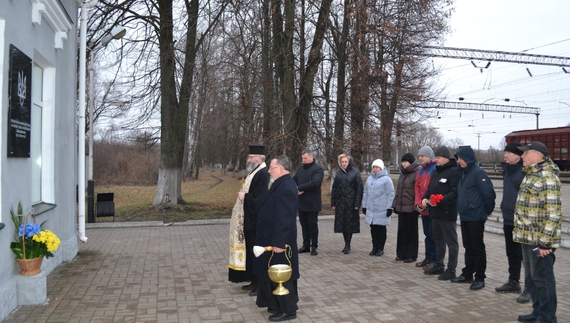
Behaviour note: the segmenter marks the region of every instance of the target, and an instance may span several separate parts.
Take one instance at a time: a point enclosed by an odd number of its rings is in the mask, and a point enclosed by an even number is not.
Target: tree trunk
[[[173,35],[173,10],[172,1],[166,0],[158,0],[158,8],[160,19],[159,41],[160,59],[161,91],[161,156],[157,189],[153,206],[159,208],[176,207],[181,197],[180,191],[184,146],[186,139],[187,120],[188,112],[187,107],[181,107],[177,98],[175,76],[175,53]]]
[[[170,169],[160,168],[159,171],[158,182],[158,186],[157,193],[153,202],[153,206],[158,206],[158,208],[175,207],[177,206],[176,196],[181,190],[179,178],[181,178],[182,169]]]
[[[284,0],[284,26],[282,34],[282,40],[280,49],[283,53],[282,57],[283,61],[283,69],[281,89],[281,95],[283,107],[284,128],[286,136],[286,141],[285,151],[287,156],[293,156],[293,152],[298,151],[300,147],[300,144],[296,129],[298,127],[296,113],[295,76],[295,58],[293,50],[295,10],[295,0]]]
[[[309,117],[313,100],[314,82],[315,77],[322,59],[322,48],[324,36],[327,29],[327,23],[332,0],[324,0],[321,5],[314,35],[306,66],[302,70],[301,78],[299,88],[299,95],[300,99],[294,115],[296,126],[293,133],[294,143],[291,148],[296,150],[289,151],[289,155],[293,161],[299,161],[299,163],[292,162],[294,165],[299,166],[301,159],[301,153],[303,148],[306,144],[307,136],[309,129]]]
[[[367,55],[368,51],[367,36],[367,10],[366,1],[358,1],[356,12],[356,33],[354,42],[354,46],[351,81],[351,96],[350,100],[351,108],[351,138],[352,142],[351,149],[351,154],[354,160],[354,167],[362,171],[362,157],[364,150],[364,143],[365,139],[364,128],[364,123],[365,113],[369,100],[369,83],[370,63]]]
[[[351,2],[350,0],[344,0],[344,10],[342,27],[342,31],[339,36],[335,38],[337,50],[338,63],[337,88],[335,119],[333,153],[330,158],[331,170],[335,170],[338,164],[337,160],[337,156],[343,152],[344,148],[345,107],[346,93],[346,77],[347,51],[348,37],[350,28]]]

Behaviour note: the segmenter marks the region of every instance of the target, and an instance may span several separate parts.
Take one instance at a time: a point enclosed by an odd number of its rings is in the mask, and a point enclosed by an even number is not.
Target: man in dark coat
[[[242,190],[238,193],[238,198],[232,212],[232,216],[230,234],[230,251],[229,280],[232,282],[239,282],[252,281],[249,285],[242,286],[242,289],[249,290],[250,297],[257,295],[257,278],[252,273],[253,248],[256,235],[257,220],[256,217],[257,206],[259,202],[268,190],[269,176],[267,167],[265,163],[265,147],[259,144],[249,145],[249,152],[247,163],[248,176],[244,179]]]
[[[297,230],[296,217],[298,209],[298,196],[297,185],[290,175],[291,161],[285,156],[278,156],[272,160],[269,169],[272,183],[270,189],[259,203],[257,213],[257,224],[256,246],[273,247],[273,252],[266,252],[254,259],[254,274],[258,277],[259,291],[256,303],[258,307],[267,307],[269,312],[274,314],[269,317],[269,321],[282,321],[296,318],[297,304],[298,300],[297,281],[300,276],[299,271],[297,243]],[[271,265],[278,264],[291,264],[292,272],[291,278],[282,285],[289,290],[289,294],[280,296],[271,294],[278,285],[270,280],[268,273],[268,263],[271,258]]]
[[[470,290],[479,290],[485,287],[486,253],[484,238],[484,230],[487,217],[492,214],[495,206],[495,199],[496,195],[491,181],[484,170],[478,164],[475,157],[475,153],[471,147],[463,147],[458,150],[455,155],[458,163],[462,170],[462,174],[458,186],[458,196],[457,203],[458,211],[460,216],[463,245],[465,249],[465,265],[460,276],[450,281],[456,283],[470,283]]]
[[[460,173],[458,169],[456,160],[452,158],[449,150],[446,146],[442,146],[435,151],[436,161],[436,169],[432,174],[428,189],[424,195],[422,201],[422,207],[429,207],[429,215],[432,219],[432,224],[433,236],[436,246],[436,263],[434,267],[424,272],[427,275],[439,275],[437,280],[448,280],[456,278],[456,269],[458,261],[458,254],[459,250],[458,239],[456,228],[457,214],[457,199],[458,185]],[[441,194],[442,198],[437,204],[433,201],[428,204],[431,196]],[[447,269],[445,270],[444,260],[446,252],[446,246],[449,250]]]
[[[501,286],[494,288],[498,292],[507,292],[516,293],[521,292],[520,277],[522,265],[522,252],[521,245],[513,241],[514,219],[514,214],[516,202],[520,186],[524,176],[521,156],[523,152],[516,148],[522,146],[520,143],[513,141],[506,145],[504,152],[504,157],[505,165],[502,171],[503,177],[503,195],[500,207],[502,212],[503,220],[503,225],[509,276],[507,282]],[[525,283],[525,291],[516,299],[520,303],[525,303],[530,301],[530,296]]]
[[[302,227],[303,245],[299,249],[299,253],[309,252],[309,247],[312,255],[318,255],[318,214],[321,210],[322,205],[321,192],[321,187],[324,176],[324,170],[314,160],[314,153],[307,149],[302,152],[302,160],[303,166],[299,168],[297,172],[293,178],[297,184],[298,188],[299,202],[299,221]]]

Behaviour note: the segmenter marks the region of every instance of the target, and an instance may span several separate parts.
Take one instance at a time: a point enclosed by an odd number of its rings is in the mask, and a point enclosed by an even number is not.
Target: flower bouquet
[[[441,194],[431,194],[429,200],[426,202],[431,206],[435,206],[439,203],[440,203],[443,198],[443,195]]]
[[[428,198],[427,204],[431,206],[435,206],[439,203],[440,203],[443,198],[443,195],[441,194],[431,194],[429,200]],[[421,212],[425,211],[426,208],[422,207],[419,203],[416,207],[417,211],[421,213]]]
[[[10,208],[10,214],[15,227],[16,238],[16,242],[11,242],[10,247],[16,256],[16,259],[22,270],[19,274],[26,275],[34,275],[40,272],[39,268],[44,257],[49,258],[54,256],[53,252],[57,251],[60,244],[60,239],[54,233],[49,230],[41,228],[45,222],[39,224],[35,223],[35,217],[33,224],[26,221],[31,214],[33,218],[33,211],[22,217],[22,208],[19,202],[17,214]],[[31,270],[26,268],[33,265]]]

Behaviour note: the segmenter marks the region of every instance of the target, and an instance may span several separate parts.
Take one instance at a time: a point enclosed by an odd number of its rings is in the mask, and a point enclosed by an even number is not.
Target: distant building
[[[29,305],[45,301],[46,276],[63,262],[69,262],[77,255],[79,248],[77,232],[76,205],[77,159],[76,118],[78,3],[74,0],[11,0],[0,3],[0,101],[1,105],[0,132],[0,221],[6,225],[0,232],[0,322],[20,305]],[[24,212],[32,206],[37,214],[36,221],[40,223],[47,220],[45,227],[55,233],[62,241],[55,257],[43,260],[41,275],[21,277],[14,255],[8,246],[14,239],[14,226],[10,220],[9,207],[16,209],[19,201],[23,204]]]

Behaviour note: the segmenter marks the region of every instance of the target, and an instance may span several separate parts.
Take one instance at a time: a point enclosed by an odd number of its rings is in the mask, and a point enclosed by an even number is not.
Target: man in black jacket
[[[432,220],[433,237],[436,245],[436,262],[434,267],[423,272],[427,275],[439,275],[437,280],[448,280],[456,278],[456,269],[458,261],[458,255],[459,249],[457,231],[457,188],[460,176],[456,160],[452,158],[449,150],[445,145],[435,151],[436,169],[432,174],[428,189],[424,195],[422,201],[422,207],[429,207],[429,216]],[[446,253],[446,245],[449,250],[447,269],[444,271],[445,266],[443,261]],[[432,195],[442,195],[439,201],[430,200]]]
[[[321,194],[321,187],[324,176],[324,170],[314,160],[314,154],[310,149],[305,149],[302,153],[302,160],[303,166],[299,168],[293,179],[297,183],[299,200],[299,221],[302,227],[303,245],[299,249],[299,253],[309,252],[309,247],[312,255],[318,255],[318,214],[321,210],[322,205]]]
[[[479,165],[476,160],[475,153],[470,146],[459,148],[455,155],[458,164],[462,171],[458,187],[457,207],[461,222],[461,229],[463,245],[465,249],[465,266],[462,270],[462,274],[456,278],[450,281],[454,283],[470,283],[470,290],[479,290],[485,287],[486,269],[487,264],[486,249],[484,241],[484,233],[485,223],[489,215],[491,215],[495,206],[495,199],[496,195],[491,181],[486,173]]]
[[[505,166],[502,171],[503,175],[503,193],[502,200],[500,205],[503,217],[503,226],[508,266],[509,277],[507,282],[501,286],[494,288],[498,292],[506,292],[517,293],[521,291],[520,278],[522,263],[522,252],[521,245],[513,241],[514,217],[514,212],[519,188],[524,177],[522,170],[523,166],[521,156],[523,152],[516,148],[522,146],[520,143],[513,141],[506,145],[504,154]],[[520,303],[525,303],[530,301],[530,297],[525,283],[525,290],[516,300]]]

